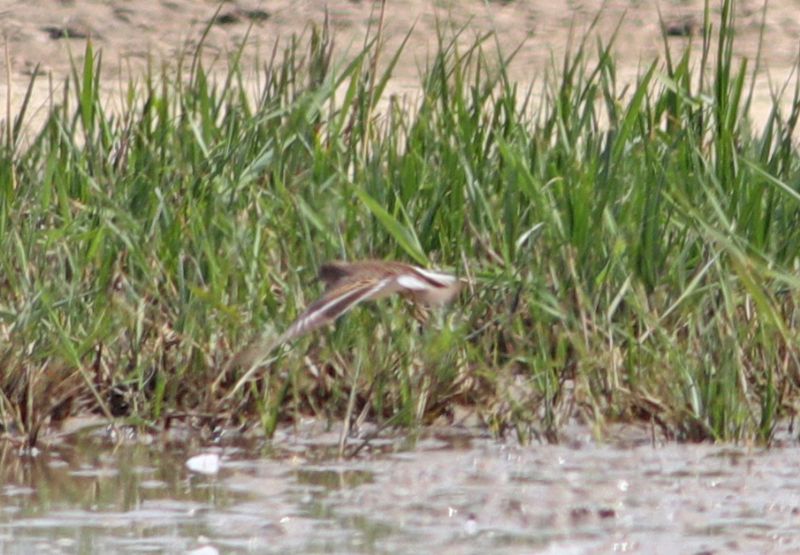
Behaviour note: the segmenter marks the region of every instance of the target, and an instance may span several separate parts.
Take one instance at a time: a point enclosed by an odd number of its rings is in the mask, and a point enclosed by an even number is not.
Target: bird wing
[[[396,288],[395,277],[386,277],[381,279],[364,279],[346,283],[338,287],[330,288],[307,308],[282,335],[279,342],[289,341],[335,320],[363,301],[379,298],[391,294]]]

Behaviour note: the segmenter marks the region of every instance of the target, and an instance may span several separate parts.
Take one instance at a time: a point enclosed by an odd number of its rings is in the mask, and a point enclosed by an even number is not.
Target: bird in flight
[[[293,339],[333,321],[361,302],[371,300],[377,300],[398,293],[417,303],[428,305],[442,305],[453,299],[460,289],[460,283],[456,277],[445,273],[423,269],[409,264],[368,260],[359,262],[330,262],[323,265],[320,270],[319,277],[326,285],[325,291],[319,299],[313,302],[281,336],[281,343]]]
[[[269,342],[258,341],[236,354],[226,367],[237,366],[249,369],[236,385],[228,396],[233,395],[250,377],[261,360],[276,347],[334,321],[361,302],[381,299],[397,293],[415,302],[429,306],[443,305],[451,301],[460,291],[461,284],[458,278],[446,273],[425,269],[408,264],[390,261],[367,260],[355,262],[334,261],[322,264],[318,278],[327,286],[321,297],[310,304],[307,308],[280,336]],[[223,371],[216,383],[228,372]]]

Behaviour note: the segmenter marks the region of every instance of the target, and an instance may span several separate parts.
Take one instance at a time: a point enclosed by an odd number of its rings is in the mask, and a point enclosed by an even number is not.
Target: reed
[[[75,68],[44,126],[24,149],[18,144],[27,115],[24,109],[5,121],[0,158],[0,414],[6,430],[34,440],[44,424],[90,410],[146,426],[191,413],[207,425],[258,423],[268,435],[281,423],[304,417],[367,419],[410,427],[474,416],[495,433],[557,439],[564,422],[576,417],[602,431],[606,422],[646,421],[676,440],[770,441],[777,422],[791,416],[799,398],[797,272],[800,241],[800,161],[794,141],[800,106],[797,84],[788,114],[776,99],[768,121],[756,129],[749,120],[751,65],[734,57],[733,2],[727,0],[713,26],[708,8],[702,33],[676,58],[665,52],[631,84],[619,82],[611,44],[579,43],[541,82],[541,91],[509,79],[508,63],[482,40],[470,44],[445,32],[419,83],[423,92],[413,110],[391,100],[380,113],[376,108],[399,52],[382,52],[376,40],[344,67],[334,63],[330,36],[324,29],[286,43],[265,66],[258,95],[247,94],[246,68],[234,57],[223,80],[213,78],[198,56],[176,62],[178,71],[152,71],[129,83],[122,113],[109,113],[101,101],[101,56],[87,42],[84,66]],[[419,324],[400,297],[359,306],[337,321],[272,352],[245,382],[241,368],[218,380],[233,355],[257,336],[268,341],[304,318],[320,291],[312,279],[328,260],[370,258],[452,269],[469,284],[456,302]],[[376,74],[378,54],[388,69]]]

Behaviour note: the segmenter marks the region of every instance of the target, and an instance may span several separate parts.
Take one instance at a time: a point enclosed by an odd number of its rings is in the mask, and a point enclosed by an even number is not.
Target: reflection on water
[[[585,438],[566,446],[516,446],[476,437],[459,436],[457,441],[429,432],[412,447],[407,440],[384,440],[357,460],[336,460],[336,434],[287,435],[268,444],[239,444],[204,448],[188,444],[124,445],[115,447],[99,440],[60,443],[33,456],[21,456],[8,446],[2,453],[0,500],[0,553],[282,553],[293,552],[318,553],[665,553],[800,552],[800,453],[795,446],[766,451],[704,445],[602,445]],[[188,471],[185,462],[199,453],[217,453],[222,462],[218,475],[205,476]]]

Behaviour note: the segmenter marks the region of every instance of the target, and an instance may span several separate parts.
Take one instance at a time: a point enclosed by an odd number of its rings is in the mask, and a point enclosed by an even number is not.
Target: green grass
[[[648,421],[679,440],[770,440],[777,422],[792,415],[799,394],[797,275],[800,234],[800,158],[793,141],[800,105],[797,85],[789,114],[777,102],[762,129],[749,124],[751,66],[733,57],[732,2],[726,2],[714,27],[707,8],[703,31],[677,59],[668,55],[644,68],[636,83],[620,83],[610,44],[582,42],[535,87],[509,80],[509,58],[497,58],[490,35],[469,45],[444,32],[421,80],[422,99],[413,106],[380,98],[399,52],[383,52],[377,39],[346,67],[333,64],[331,40],[324,29],[292,41],[265,64],[258,95],[249,94],[241,61],[235,56],[225,79],[212,79],[199,54],[163,72],[152,70],[127,86],[127,106],[112,115],[101,102],[101,59],[90,43],[41,132],[23,150],[18,143],[26,118],[25,108],[5,122],[0,159],[0,414],[7,428],[34,440],[43,423],[90,410],[145,425],[192,413],[205,423],[259,423],[268,434],[280,423],[309,415],[335,420],[358,417],[412,427],[471,411],[496,433],[553,439],[574,416],[602,430],[606,422]],[[279,334],[320,290],[313,278],[322,261],[343,257],[399,259],[453,269],[473,282],[455,306],[420,325],[400,300],[359,308],[328,328],[273,354],[261,375],[226,403],[220,401],[237,376],[223,380],[220,392],[210,388],[232,353],[263,331]]]

